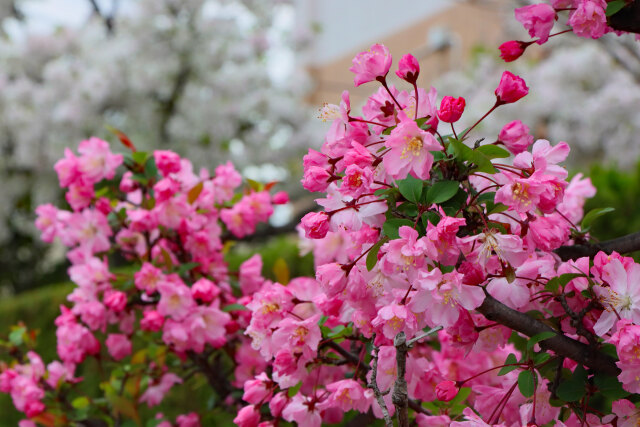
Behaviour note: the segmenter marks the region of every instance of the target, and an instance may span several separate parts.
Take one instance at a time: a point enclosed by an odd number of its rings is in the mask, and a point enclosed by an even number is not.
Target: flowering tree
[[[194,160],[196,167],[232,159],[239,169],[261,166],[282,181],[291,173],[291,166],[318,134],[306,119],[308,114],[299,104],[305,89],[304,73],[299,72],[279,83],[273,82],[266,65],[275,48],[299,50],[304,42],[302,37],[286,37],[287,25],[276,27],[274,21],[291,7],[286,1],[268,5],[263,2],[203,0],[140,0],[133,11],[103,18],[95,16],[80,28],[61,28],[49,34],[25,34],[22,39],[3,38],[0,42],[0,56],[3,66],[0,72],[0,142],[3,152],[0,175],[4,183],[0,221],[0,242],[10,242],[11,249],[0,253],[0,262],[15,265],[17,240],[29,237],[32,207],[60,196],[50,167],[61,156],[66,145],[95,134],[104,138],[110,134],[105,125],[120,129],[139,142],[141,150],[156,147],[170,148]],[[26,273],[39,270],[41,255],[29,245],[19,242],[31,254],[20,274],[9,281],[17,288],[27,288],[35,280]],[[111,31],[105,30],[105,19],[113,22]]]
[[[316,200],[325,210],[304,216],[301,227],[316,255],[316,279],[297,278],[283,284],[262,279],[259,259],[252,258],[233,274],[222,260],[228,238],[249,235],[286,196],[257,184],[234,196],[241,179],[230,164],[195,174],[190,162],[169,151],[139,152],[123,134],[120,140],[133,151],[125,157],[111,153],[107,142],[94,138],[81,142],[77,155],[69,149],[55,167],[72,212],[41,205],[37,225],[46,241],[59,237],[69,248],[70,276],[78,286],[56,320],[59,359],[46,366],[37,354],[23,349],[34,337],[23,327],[15,328],[4,345],[13,359],[0,368],[0,391],[10,393],[17,409],[27,414],[22,427],[78,422],[119,424],[124,417],[142,425],[141,406],[156,406],[172,388],[192,375],[202,375],[218,396],[213,405],[234,413],[237,426],[277,426],[282,419],[305,427],[340,422],[346,414],[358,426],[380,418],[386,426],[416,424],[422,426],[633,425],[638,423],[640,323],[640,264],[622,254],[640,248],[637,235],[593,244],[588,226],[607,209],[583,213],[584,200],[596,193],[589,180],[578,174],[570,180],[561,164],[570,153],[567,142],[535,141],[521,121],[511,122],[490,139],[478,138],[478,125],[497,109],[503,109],[529,95],[524,79],[505,70],[484,113],[464,130],[457,125],[466,111],[465,98],[446,96],[438,103],[436,90],[418,87],[419,63],[410,55],[403,56],[395,73],[409,85],[405,90],[386,84],[392,61],[388,48],[376,44],[352,60],[356,86],[376,81],[382,86],[369,97],[360,117],[351,110],[348,91],[343,93],[341,105],[325,105],[322,116],[333,121],[321,151],[310,150],[304,158],[304,188],[327,195]],[[101,387],[104,398],[82,396],[75,384],[82,381],[74,370],[89,357],[97,358],[108,375]],[[110,272],[105,256],[115,253],[133,262],[132,273]],[[182,427],[201,425],[198,413],[177,416],[175,423]],[[160,414],[146,425],[174,425]],[[124,162],[126,173],[116,176],[116,168]],[[225,373],[222,357],[233,369]]]

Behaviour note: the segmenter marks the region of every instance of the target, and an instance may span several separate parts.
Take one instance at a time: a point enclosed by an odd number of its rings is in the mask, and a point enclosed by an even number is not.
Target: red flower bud
[[[459,393],[459,389],[455,381],[448,380],[439,383],[436,387],[436,395],[439,401],[447,402],[453,399]]]
[[[410,54],[406,54],[400,59],[396,73],[398,77],[412,84],[415,84],[417,80],[420,71],[420,67],[418,61],[414,56]]]
[[[528,94],[528,88],[524,80],[520,77],[515,75],[508,71],[504,71],[499,84],[495,91],[495,95],[497,96],[499,104],[506,104],[515,102]]]
[[[438,112],[438,116],[441,121],[449,123],[453,123],[459,120],[464,110],[466,103],[463,97],[456,98],[449,96],[445,96],[442,100],[440,108]]]
[[[512,40],[504,43],[499,46],[500,53],[500,57],[506,62],[511,62],[519,58],[523,54],[525,50],[531,43],[525,43],[520,41]]]

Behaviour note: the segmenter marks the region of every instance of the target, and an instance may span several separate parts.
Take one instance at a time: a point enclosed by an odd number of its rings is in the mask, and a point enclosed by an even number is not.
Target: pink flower
[[[355,73],[354,82],[355,86],[372,81],[385,78],[390,68],[392,62],[392,58],[388,50],[384,45],[378,44],[373,44],[369,50],[360,53],[352,60],[353,66],[348,70]]]
[[[400,78],[412,84],[416,83],[420,70],[419,62],[413,55],[409,54],[405,54],[400,60],[398,64],[398,69],[395,74]]]
[[[390,304],[379,309],[377,317],[373,319],[372,324],[375,327],[381,329],[384,336],[392,341],[399,332],[404,331],[407,336],[412,336],[417,328],[417,324],[415,315],[407,309],[407,306],[398,304]]]
[[[293,422],[293,421],[297,422],[299,426],[312,427],[321,427],[322,419],[319,409],[316,405],[312,405],[310,398],[298,393],[292,398],[282,412],[282,418],[288,421]]]
[[[568,24],[572,27],[575,34],[581,37],[588,37],[595,39],[602,37],[608,30],[607,19],[605,11],[608,4],[603,0],[578,0],[577,9],[571,12]]]
[[[504,71],[498,86],[495,91],[495,95],[497,96],[499,104],[506,104],[515,102],[528,94],[528,88],[524,80],[520,77],[515,75],[508,71]]]
[[[164,323],[164,318],[161,314],[154,310],[144,311],[143,317],[140,321],[140,325],[142,330],[154,332],[161,330]]]
[[[455,381],[446,380],[440,383],[436,387],[436,395],[439,400],[445,402],[451,401],[459,393],[459,389]]]
[[[191,413],[180,415],[176,418],[177,427],[201,427],[200,420],[198,414],[194,412]]]
[[[383,158],[383,163],[386,170],[394,179],[405,179],[409,173],[420,179],[428,179],[433,161],[433,155],[429,152],[441,149],[440,145],[432,134],[420,129],[415,121],[409,118],[403,113],[399,113],[400,123],[392,131],[385,143],[386,146],[391,149]]]
[[[324,212],[312,212],[307,214],[301,219],[301,223],[303,228],[305,232],[305,237],[312,239],[320,239],[324,238],[329,230],[329,216]]]
[[[303,178],[301,181],[303,187],[309,191],[316,192],[320,192],[326,190],[329,184],[329,179],[331,176],[325,168],[316,166],[305,167]]]
[[[179,277],[172,275],[170,280],[160,282],[158,286],[158,290],[161,296],[157,309],[160,314],[164,316],[170,316],[176,320],[180,320],[187,316],[192,308],[195,304],[191,294],[190,288],[185,285]]]
[[[285,204],[289,202],[289,197],[286,191],[280,191],[272,196],[272,203],[275,205],[281,205]]]
[[[342,184],[340,188],[341,194],[355,198],[357,198],[363,194],[370,192],[373,184],[374,178],[372,170],[369,168],[362,168],[354,164],[347,166],[345,171],[345,175],[342,180]]]
[[[363,413],[367,412],[373,400],[373,394],[372,390],[365,389],[356,381],[352,379],[345,379],[327,385],[326,390],[330,393],[328,398],[320,404],[322,408],[338,408],[342,411],[347,412],[351,410],[356,410]]]
[[[65,148],[64,154],[64,158],[57,161],[54,167],[58,177],[61,188],[67,188],[71,184],[77,180],[80,175],[78,168],[78,159],[70,148]]]
[[[132,350],[132,346],[131,342],[126,335],[122,334],[109,334],[105,342],[109,353],[113,358],[117,361],[121,360],[130,354]]]
[[[157,168],[161,172],[163,176],[167,177],[169,174],[174,173],[180,172],[181,166],[180,160],[180,156],[174,152],[167,150],[156,150],[153,154]]]
[[[640,281],[640,264],[633,263],[626,269],[620,260],[613,259],[603,268],[609,287],[599,286],[594,287],[594,290],[602,302],[605,309],[596,323],[593,328],[597,335],[602,336],[610,330],[618,318],[628,319],[636,323],[640,323],[640,289],[637,285]]]
[[[233,422],[240,427],[257,427],[260,422],[261,416],[259,410],[254,405],[250,405],[242,408],[238,411],[236,418],[234,418]]]
[[[209,303],[215,299],[220,293],[220,289],[211,281],[205,278],[201,278],[193,284],[191,288],[191,292],[194,299],[198,299],[206,303]]]
[[[109,143],[98,138],[93,137],[83,141],[79,145],[78,152],[82,155],[78,160],[78,169],[82,174],[83,178],[90,183],[96,183],[103,179],[112,179],[115,175],[115,171],[119,165],[123,163],[123,156],[119,154],[117,155],[112,154],[109,147]]]
[[[137,288],[143,291],[148,295],[151,295],[156,292],[158,284],[164,279],[164,275],[161,270],[151,264],[152,263],[144,262],[139,272],[134,273],[134,283]]]
[[[175,374],[171,373],[165,373],[157,384],[151,385],[146,390],[139,399],[139,403],[146,403],[148,407],[152,407],[161,403],[164,397],[175,384],[182,384],[182,379]]]
[[[459,120],[464,110],[465,106],[465,99],[462,97],[456,98],[449,96],[445,96],[442,100],[438,114],[438,118],[442,121],[448,123],[453,123]]]
[[[500,53],[500,57],[506,62],[510,62],[514,61],[520,57],[524,52],[526,48],[530,44],[519,41],[514,40],[505,42],[499,46]]]
[[[104,302],[105,306],[111,310],[115,312],[120,312],[124,310],[126,306],[127,302],[127,296],[124,292],[118,291],[110,291],[105,293]]]
[[[58,219],[58,209],[51,204],[45,204],[37,207],[35,211],[38,217],[35,223],[36,227],[42,232],[41,237],[42,240],[48,243],[52,242],[61,230],[61,225]]]
[[[528,31],[530,36],[540,38],[535,42],[541,45],[548,40],[550,32],[553,27],[556,17],[556,13],[553,7],[545,3],[540,3],[515,9],[515,17]]]
[[[268,401],[271,397],[275,388],[275,383],[263,372],[253,379],[245,381],[244,386],[244,393],[242,399],[253,404],[257,404]]]
[[[514,154],[518,154],[526,150],[533,142],[533,136],[529,134],[529,127],[524,124],[519,120],[516,120],[509,123],[503,127],[499,134],[499,140]]]
[[[260,254],[256,254],[241,264],[239,270],[239,284],[243,294],[248,295],[252,294],[259,290],[265,280],[262,276],[263,263]]]
[[[333,297],[343,292],[347,284],[346,272],[339,263],[330,263],[319,266],[316,270],[316,279],[322,286],[324,291],[328,297]]]

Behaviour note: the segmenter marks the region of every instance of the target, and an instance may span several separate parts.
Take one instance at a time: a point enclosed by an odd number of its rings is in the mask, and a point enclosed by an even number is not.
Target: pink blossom
[[[147,295],[151,295],[156,292],[158,284],[165,278],[161,270],[151,264],[152,263],[145,262],[139,271],[134,274],[134,282],[136,287],[141,290],[146,292]]]
[[[151,385],[144,392],[139,399],[139,403],[146,403],[148,407],[152,407],[161,403],[164,397],[175,384],[182,384],[182,379],[175,374],[171,373],[165,373],[161,378],[157,384]]]
[[[608,332],[618,318],[628,319],[636,323],[640,323],[640,289],[637,285],[640,281],[640,264],[633,263],[627,268],[617,259],[612,259],[603,269],[607,277],[608,287],[602,286],[598,286],[594,287],[594,291],[602,302],[605,309],[594,326],[594,330],[598,336],[602,336]]]
[[[167,150],[155,150],[153,154],[156,165],[161,174],[166,177],[172,173],[176,173],[180,171],[181,167],[180,156],[174,152]]]
[[[64,158],[57,161],[54,167],[58,177],[61,188],[66,188],[78,179],[80,175],[78,168],[78,159],[70,148],[65,148],[64,153]]]
[[[400,112],[399,117],[401,122],[394,128],[384,144],[391,149],[383,158],[383,164],[389,175],[396,179],[405,179],[409,173],[420,179],[427,179],[433,162],[433,155],[429,152],[441,149],[440,145],[431,133],[426,132],[419,128],[415,121]]]
[[[200,278],[192,285],[191,290],[192,295],[194,299],[198,299],[206,303],[210,303],[212,301],[217,298],[220,293],[220,289],[211,281],[205,278]]]
[[[121,360],[130,354],[132,350],[132,343],[126,335],[122,334],[109,334],[106,339],[105,343],[107,347],[109,354],[117,361]]]
[[[331,175],[329,173],[325,168],[316,166],[305,167],[303,179],[301,180],[303,187],[309,191],[316,192],[324,191],[329,184],[329,179]]]
[[[438,118],[442,121],[448,123],[453,123],[459,120],[464,110],[466,103],[463,97],[456,98],[449,96],[445,96],[442,100],[440,107],[438,111]]]
[[[108,142],[94,137],[83,141],[79,145],[78,152],[82,155],[78,160],[78,170],[86,181],[90,183],[96,183],[103,179],[112,179],[115,175],[115,171],[123,161],[123,156],[119,154],[115,155],[111,153]]]
[[[348,70],[355,74],[354,81],[355,86],[372,81],[385,78],[390,68],[392,62],[392,58],[388,50],[384,45],[378,44],[373,44],[369,50],[360,53],[352,60],[353,66]]]
[[[528,146],[533,143],[533,136],[529,134],[529,127],[524,124],[519,120],[516,120],[509,123],[503,127],[499,134],[499,140],[515,155],[527,150]]]
[[[398,69],[395,74],[400,78],[412,84],[416,83],[420,70],[419,62],[413,55],[409,54],[405,54],[400,60],[398,64]]]
[[[286,318],[279,323],[278,328],[273,334],[272,340],[273,344],[277,348],[285,348],[294,353],[299,353],[308,358],[315,356],[318,346],[322,336],[318,323],[321,314],[317,314],[307,319],[301,321],[290,318]]]
[[[169,280],[160,282],[158,286],[158,290],[160,294],[160,299],[157,310],[161,315],[171,317],[177,320],[183,319],[190,311],[195,304],[191,294],[190,288],[185,285],[179,277],[172,275]]]
[[[310,404],[311,399],[299,393],[292,398],[282,412],[282,417],[286,420],[291,422],[296,421],[300,426],[311,427],[320,427],[322,422],[322,418],[319,411],[315,406]]]
[[[140,325],[142,330],[156,332],[162,329],[164,322],[164,318],[161,314],[154,310],[144,311],[143,317],[140,321]]]
[[[332,297],[338,295],[345,289],[347,282],[346,273],[342,266],[337,263],[330,263],[319,266],[316,270],[316,279],[322,286],[327,296]]]
[[[126,306],[127,302],[127,296],[124,292],[118,291],[109,291],[105,293],[104,299],[104,303],[106,307],[115,312],[120,312],[124,310]]]
[[[233,422],[240,427],[257,427],[260,422],[261,416],[259,411],[257,407],[253,405],[249,405],[240,409],[237,414],[236,418],[234,418]]]
[[[540,3],[538,4],[530,5],[515,9],[515,17],[528,31],[530,36],[540,38],[535,42],[541,45],[545,43],[548,39],[556,18],[556,13],[553,7],[545,3]]]
[[[89,206],[95,194],[94,191],[93,185],[81,179],[79,179],[70,185],[66,194],[65,195],[66,200],[74,211],[79,211]]]
[[[581,37],[589,37],[593,39],[599,38],[609,31],[606,14],[605,12],[607,5],[606,1],[602,0],[578,0],[576,10],[571,12],[568,23],[572,28],[574,33]]]
[[[399,332],[404,331],[407,336],[413,336],[417,328],[417,324],[415,315],[407,309],[407,306],[398,304],[389,304],[379,309],[378,314],[371,323],[376,328],[380,329],[386,338],[393,340]]]
[[[176,419],[177,427],[201,427],[200,420],[198,414],[194,412],[187,414],[179,415]]]
[[[272,197],[272,203],[275,205],[283,205],[288,203],[289,201],[289,197],[288,193],[284,191],[282,191],[275,193]]]
[[[504,71],[498,86],[495,91],[499,104],[506,104],[515,102],[527,95],[529,90],[524,80],[520,77],[515,75],[508,71]]]
[[[452,400],[459,393],[459,389],[455,381],[446,380],[440,383],[436,387],[436,393],[438,400],[445,402]]]
[[[304,228],[305,233],[305,237],[312,239],[320,239],[324,238],[329,230],[329,216],[324,212],[310,212],[304,216],[301,220],[302,227]]]
[[[372,390],[363,388],[358,382],[352,379],[347,379],[327,384],[326,389],[330,393],[328,398],[320,404],[321,409],[333,407],[338,408],[343,412],[347,412],[351,410],[356,410],[362,413],[367,412],[373,400],[373,394]]]
[[[275,383],[263,372],[253,379],[245,381],[244,386],[244,393],[242,399],[248,403],[257,404],[268,401],[272,397],[275,386]]]
[[[258,290],[259,290],[262,284],[266,280],[262,276],[262,272],[263,264],[261,256],[259,254],[255,254],[250,258],[242,263],[239,268],[239,284],[244,294],[252,294]]]
[[[363,194],[371,192],[371,187],[373,184],[374,178],[372,170],[369,168],[362,168],[354,164],[347,166],[345,171],[345,175],[342,180],[342,184],[340,188],[340,191],[343,195],[357,198]]]

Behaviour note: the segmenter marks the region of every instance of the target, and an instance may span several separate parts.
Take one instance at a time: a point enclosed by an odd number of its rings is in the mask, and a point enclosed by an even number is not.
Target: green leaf
[[[465,161],[470,162],[476,165],[478,171],[493,174],[497,172],[491,163],[490,158],[480,151],[472,149],[456,139],[450,138],[450,146],[458,158]]]
[[[413,227],[414,223],[410,220],[397,218],[390,218],[392,219],[387,219],[383,225],[383,231],[385,235],[391,239],[398,239],[399,237],[398,229],[402,226],[406,226]]]
[[[258,192],[262,191],[264,189],[264,185],[261,183],[257,181],[251,179],[247,179],[247,182],[250,188],[255,191]]]
[[[377,256],[382,245],[388,241],[388,237],[384,237],[375,244],[369,251],[366,258],[366,266],[368,271],[371,271],[375,266],[378,260]]]
[[[247,307],[241,304],[234,303],[226,306],[222,308],[223,313],[224,312],[239,311],[248,311]]]
[[[190,189],[187,194],[187,200],[189,204],[193,204],[197,199],[201,193],[203,189],[203,181],[200,181],[200,182]]]
[[[156,178],[158,175],[158,170],[155,161],[155,157],[151,156],[146,160],[144,175],[148,178]]]
[[[570,281],[578,277],[583,277],[584,275],[580,273],[565,273],[548,281],[544,289],[554,293],[558,291],[559,287],[563,287],[567,285]]]
[[[533,373],[529,370],[521,371],[518,377],[518,387],[521,393],[525,397],[529,397],[533,396],[535,389]]]
[[[88,398],[85,396],[81,396],[83,397],[78,397],[74,399],[71,403],[72,406],[76,409],[83,409],[89,406],[90,402]]]
[[[427,192],[426,197],[426,204],[430,205],[434,203],[441,203],[446,201],[452,198],[458,191],[459,185],[460,185],[458,181],[443,180],[435,183],[431,186]]]
[[[290,277],[290,271],[286,262],[283,257],[279,257],[275,262],[272,269],[277,282],[285,285],[289,283]]]
[[[505,366],[498,372],[498,376],[501,376],[506,374],[514,370],[519,368],[519,366],[515,365],[511,366]],[[518,362],[517,358],[516,358],[515,354],[511,353],[507,356],[507,357],[504,363],[506,365],[510,364],[514,364]]]
[[[624,0],[615,0],[608,3],[607,6],[605,14],[608,17],[613,15],[620,11],[620,10],[626,6],[626,1]]]
[[[586,390],[583,382],[571,380],[572,381],[566,381],[561,383],[556,391],[556,395],[563,400],[567,402],[572,402],[580,400],[584,395]]]
[[[150,155],[146,152],[137,151],[137,152],[132,153],[132,159],[136,164],[140,165],[144,165],[146,162],[149,156]]]
[[[411,176],[408,176],[406,179],[398,181],[397,184],[400,192],[404,198],[416,204],[420,199],[423,189],[423,181],[418,179]]]
[[[429,152],[433,155],[433,159],[434,163],[447,158],[446,154],[441,151],[431,151]]]
[[[557,335],[555,332],[551,331],[546,331],[535,335],[528,340],[527,345],[527,350],[529,350],[533,349],[534,345],[542,341],[553,337]]]
[[[611,207],[607,207],[605,208],[597,208],[590,211],[585,215],[582,221],[581,226],[581,231],[586,231],[589,229],[592,222],[601,216],[607,213],[614,211],[615,209]]]
[[[15,346],[19,346],[23,344],[23,337],[26,332],[26,328],[24,327],[19,327],[14,329],[13,329],[9,335],[9,341]]]
[[[199,266],[201,264],[196,262],[191,262],[189,263],[182,264],[177,268],[177,272],[180,276],[181,275]]]
[[[300,389],[302,385],[302,383],[300,380],[295,386],[291,387],[287,390],[287,393],[289,397],[292,397],[296,395]]]
[[[421,216],[422,222],[425,228],[427,227],[429,223],[435,226],[436,225],[438,224],[440,220],[440,216],[435,212],[431,211],[426,211],[428,212],[423,213],[422,218]]]
[[[390,134],[394,128],[395,129],[397,126],[394,125],[394,126],[389,127],[385,129],[382,133],[384,135],[390,135]]]
[[[621,384],[616,377],[605,375],[601,373],[597,373],[594,377],[594,383],[602,394],[614,400],[618,400],[625,397],[629,395],[629,393],[623,389]]]
[[[490,145],[479,146],[475,151],[479,152],[486,156],[486,157],[490,159],[497,158],[508,158],[511,154],[506,150],[496,145],[488,144]]]

